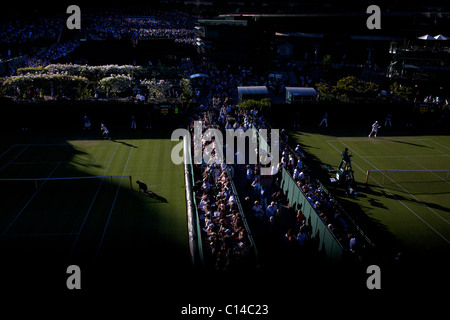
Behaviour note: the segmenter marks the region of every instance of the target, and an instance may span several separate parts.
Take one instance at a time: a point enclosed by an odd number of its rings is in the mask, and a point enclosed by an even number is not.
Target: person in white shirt
[[[377,137],[378,129],[382,127],[378,125],[380,124],[376,120],[372,126],[372,130],[368,136],[370,138],[373,133],[374,135],[375,139]]]
[[[299,180],[302,181],[303,181],[305,177],[304,172],[304,170],[302,170],[301,172],[300,170],[299,176]]]
[[[298,144],[295,149],[296,150],[294,150],[297,155],[300,155],[302,153],[300,149],[300,145]]]
[[[247,165],[246,168],[247,169],[246,172],[247,188],[248,189],[250,188],[252,181],[253,176],[253,172],[249,165]]]
[[[303,169],[303,165],[302,160],[300,157],[297,162],[297,167],[300,171],[301,170]]]
[[[293,176],[294,181],[298,181],[299,179],[299,171],[296,167],[296,169],[294,169]]]

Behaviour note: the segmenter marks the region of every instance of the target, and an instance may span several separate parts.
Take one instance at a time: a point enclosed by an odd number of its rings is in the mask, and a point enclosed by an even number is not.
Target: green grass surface
[[[59,263],[65,265],[73,264],[93,266],[106,266],[117,263],[151,271],[186,267],[189,263],[189,255],[183,166],[174,165],[170,159],[171,150],[176,143],[165,137],[164,133],[146,133],[135,140],[128,132],[127,139],[102,140],[85,133],[65,136],[65,134],[25,136],[2,140],[0,144],[0,178],[45,178],[117,175],[132,175],[132,190],[129,177],[100,178],[85,180],[55,181],[25,181],[15,182],[0,181],[1,202],[0,207],[0,250],[11,260],[20,259],[24,261],[36,259],[45,264]],[[136,179],[145,182],[154,193],[150,196],[137,191]]]
[[[339,188],[330,187],[347,210],[360,224],[375,244],[393,252],[406,251],[410,257],[445,258],[450,253],[450,183],[448,172],[387,172],[385,177],[383,172],[370,172],[368,184],[364,184],[367,170],[393,169],[398,170],[450,170],[450,136],[384,136],[376,138],[369,138],[365,135],[355,136],[344,136],[348,131],[333,134],[310,130],[310,132],[299,132],[291,134],[294,141],[301,144],[309,159],[323,167],[329,165],[336,169],[340,161],[340,154],[346,146],[353,155],[352,162],[355,179],[358,183],[359,196],[349,197]],[[334,177],[332,173],[327,177]]]

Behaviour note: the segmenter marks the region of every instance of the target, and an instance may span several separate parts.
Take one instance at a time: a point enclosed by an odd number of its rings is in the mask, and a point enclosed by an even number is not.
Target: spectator
[[[262,218],[264,215],[264,211],[259,201],[255,201],[254,205],[252,209],[253,215],[258,218]]]
[[[91,123],[88,117],[85,115],[83,119],[84,125],[83,130],[90,130],[91,126]]]
[[[296,238],[297,242],[298,243],[300,247],[304,247],[307,244],[308,240],[308,236],[306,231],[305,228],[301,227],[300,227]]]
[[[328,115],[326,111],[322,119],[322,120],[319,125],[319,128],[324,122],[325,124],[325,126],[328,127]]]
[[[251,184],[251,185],[253,189],[253,193],[256,195],[260,194],[261,190],[261,185],[258,178],[256,177],[254,181]]]
[[[266,214],[269,218],[275,215],[275,214],[278,209],[278,208],[274,201],[273,200],[269,206],[268,206],[266,210]]]

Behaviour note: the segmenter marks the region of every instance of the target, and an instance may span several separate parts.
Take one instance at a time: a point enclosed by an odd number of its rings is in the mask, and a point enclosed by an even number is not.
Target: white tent
[[[437,35],[433,38],[436,40],[449,40],[450,38],[447,37],[441,34]]]
[[[190,79],[199,78],[199,77],[204,78],[208,78],[210,77],[206,74],[199,73],[195,74],[190,75]]]
[[[417,39],[424,40],[436,40],[435,38],[428,34],[418,37],[417,38]]]
[[[308,87],[286,87],[286,102],[288,103],[309,102],[313,102],[316,100],[317,92],[314,88]]]

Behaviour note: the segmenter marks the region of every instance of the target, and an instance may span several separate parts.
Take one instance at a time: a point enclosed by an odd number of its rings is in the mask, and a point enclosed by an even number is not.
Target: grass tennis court
[[[11,261],[18,259],[25,261],[37,258],[42,263],[64,265],[76,264],[82,266],[104,266],[117,262],[149,271],[179,268],[188,265],[189,259],[183,165],[177,166],[172,163],[170,155],[174,143],[161,134],[146,133],[147,138],[134,139],[130,138],[113,140],[100,140],[96,137],[66,137],[62,135],[24,137],[2,141],[0,147],[0,179],[29,179],[75,177],[97,177],[91,179],[53,180],[0,181],[1,202],[0,207],[0,249]],[[153,194],[147,195],[138,192],[136,179],[146,183]],[[129,176],[132,176],[132,190]]]
[[[359,194],[355,197],[347,197],[343,191],[337,188],[332,192],[338,195],[342,204],[352,212],[359,212],[357,217],[375,244],[389,249],[407,252],[410,257],[442,258],[448,255],[450,247],[450,182],[449,177],[450,163],[450,138],[446,136],[380,136],[376,138],[369,138],[365,135],[356,136],[330,135],[311,130],[311,132],[298,132],[293,134],[293,139],[301,145],[311,159],[317,160],[322,166],[329,165],[336,169],[339,163],[341,152],[347,147],[352,155],[352,164]],[[368,170],[380,170],[370,172],[367,186],[365,183]],[[410,171],[384,171],[384,169],[397,170],[412,170]]]

